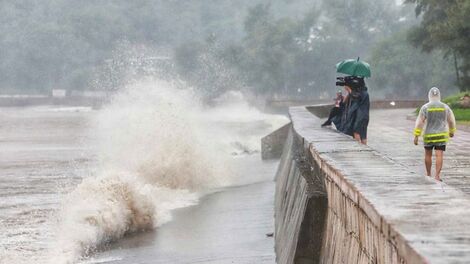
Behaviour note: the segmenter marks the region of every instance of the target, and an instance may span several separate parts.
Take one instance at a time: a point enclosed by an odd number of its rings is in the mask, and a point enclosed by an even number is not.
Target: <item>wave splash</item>
[[[230,173],[223,165],[228,157],[229,151],[223,149],[223,137],[218,138],[204,117],[204,111],[196,96],[188,89],[184,90],[178,89],[168,82],[154,81],[131,85],[114,97],[110,104],[99,112],[94,122],[93,136],[96,140],[99,164],[96,175],[86,178],[67,197],[60,212],[57,244],[51,263],[74,263],[86,257],[104,243],[116,240],[129,233],[152,229],[170,220],[171,210],[196,203],[201,192],[213,188],[230,184]]]

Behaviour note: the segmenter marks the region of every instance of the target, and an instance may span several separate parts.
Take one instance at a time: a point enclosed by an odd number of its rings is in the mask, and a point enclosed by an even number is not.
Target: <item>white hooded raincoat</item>
[[[415,136],[423,136],[425,146],[436,146],[445,145],[449,139],[449,133],[454,133],[456,129],[456,121],[453,112],[447,104],[441,102],[441,98],[439,88],[434,87],[429,90],[429,102],[421,107],[416,122],[414,133]],[[424,135],[422,132],[424,127]]]

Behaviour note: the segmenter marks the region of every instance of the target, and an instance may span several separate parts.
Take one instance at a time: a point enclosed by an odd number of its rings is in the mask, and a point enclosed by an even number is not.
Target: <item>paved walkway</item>
[[[366,148],[329,129],[319,127],[322,120],[312,118],[309,111],[303,108],[290,108],[290,115],[295,132],[301,136],[304,147],[307,141],[312,158],[328,178],[325,185],[328,194],[329,210],[333,211],[335,216],[328,220],[331,228],[327,227],[331,246],[322,245],[329,250],[327,257],[332,258],[334,263],[347,262],[350,253],[355,256],[358,248],[372,258],[371,262],[394,263],[401,257],[408,263],[429,263],[440,264],[457,263],[468,264],[470,257],[470,197],[465,189],[470,183],[462,178],[470,173],[467,159],[469,146],[464,140],[470,138],[468,133],[463,132],[449,145],[450,150],[447,154],[448,162],[443,173],[444,180],[452,185],[443,184],[423,175],[423,147],[411,144],[413,123],[405,118],[413,110],[373,111],[370,129],[371,148]],[[342,237],[334,240],[335,235]],[[342,241],[339,246],[335,241]],[[353,240],[359,241],[355,246]],[[342,252],[343,248],[349,252]]]
[[[420,145],[416,147],[413,143],[413,136],[414,122],[405,118],[415,109],[398,109],[396,110],[376,110],[371,112],[371,119],[369,127],[369,145],[376,150],[384,154],[388,157],[408,167],[412,170],[425,176],[424,159],[424,149],[422,143],[422,138],[420,138]],[[459,189],[470,195],[470,132],[467,131],[457,130],[455,137],[449,142],[444,157],[444,166],[441,175],[442,180],[447,184]],[[433,176],[434,174],[434,165],[433,167]]]

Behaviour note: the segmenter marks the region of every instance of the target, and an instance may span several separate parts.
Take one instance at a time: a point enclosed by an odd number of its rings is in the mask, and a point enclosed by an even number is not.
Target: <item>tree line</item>
[[[343,59],[359,57],[371,63],[373,75],[368,83],[373,95],[393,98],[421,96],[430,86],[439,86],[449,91],[468,89],[469,77],[468,25],[465,21],[470,12],[468,1],[410,0],[403,6],[388,0],[297,0],[251,1],[245,0],[193,1],[138,0],[134,1],[6,0],[0,3],[0,88],[3,93],[46,93],[55,88],[71,90],[98,89],[117,89],[125,83],[127,66],[138,64],[145,69],[152,69],[160,65],[147,65],[148,58],[168,57],[172,76],[180,79],[204,93],[210,99],[228,90],[239,89],[252,94],[267,97],[329,98],[334,91],[335,63]]]
[[[240,42],[227,45],[217,43],[217,39],[211,38],[204,43],[180,46],[176,53],[181,72],[193,83],[204,90],[210,87],[211,94],[216,95],[227,89],[228,79],[242,79],[237,83],[243,83],[250,92],[276,98],[329,98],[334,91],[335,72],[334,65],[340,60],[359,57],[370,62],[372,66],[373,76],[368,82],[374,96],[392,98],[421,98],[431,86],[439,86],[450,93],[456,91],[458,84],[455,80],[455,65],[444,46],[421,51],[421,46],[415,39],[416,31],[426,26],[426,19],[420,19],[421,12],[414,13],[414,5],[396,5],[394,1],[382,0],[375,1],[359,0],[355,1],[333,0],[324,0],[307,6],[306,11],[299,17],[277,17],[273,15],[269,4],[260,4],[250,9],[244,23],[245,36]],[[209,73],[217,71],[202,72],[209,57],[217,61],[218,69],[224,69],[223,77]],[[458,71],[463,72],[464,68],[462,63]],[[212,78],[200,78],[208,75]],[[454,35],[456,38],[465,36]]]

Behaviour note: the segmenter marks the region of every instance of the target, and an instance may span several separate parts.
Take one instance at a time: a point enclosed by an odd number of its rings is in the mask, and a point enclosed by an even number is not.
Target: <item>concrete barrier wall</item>
[[[276,193],[275,215],[276,223],[275,235],[277,263],[298,263],[302,264],[311,263],[408,263],[398,252],[397,248],[386,234],[380,230],[381,223],[374,223],[358,204],[349,197],[339,185],[346,184],[333,171],[321,166],[322,162],[311,151],[308,143],[291,127],[284,149],[276,179],[277,186]],[[339,141],[348,142],[346,138],[338,138]],[[372,213],[376,218],[381,219],[377,215]],[[412,257],[414,261],[420,257]],[[354,195],[351,191],[350,195]]]
[[[277,263],[294,263],[294,255],[296,251],[300,228],[306,209],[307,200],[308,200],[306,180],[300,175],[300,171],[295,161],[294,156],[293,139],[292,130],[290,130],[284,149],[284,154],[281,159],[280,165],[276,177],[276,192],[275,203],[276,211],[275,215],[276,223],[275,232],[276,242],[276,247]]]
[[[288,123],[270,134],[266,136],[261,139],[261,155],[263,160],[272,159],[279,159],[283,152],[284,145],[287,139],[288,134],[290,130],[291,125],[292,124]]]
[[[357,143],[347,136],[330,129],[320,128],[321,121],[304,107],[293,107],[289,112],[292,121],[276,178],[275,223],[275,247],[278,264],[293,263],[468,263],[470,259],[470,233],[466,227],[470,226],[470,213],[465,209],[470,200],[465,194],[446,185],[445,192],[440,184],[415,173],[387,158],[375,150]]]

